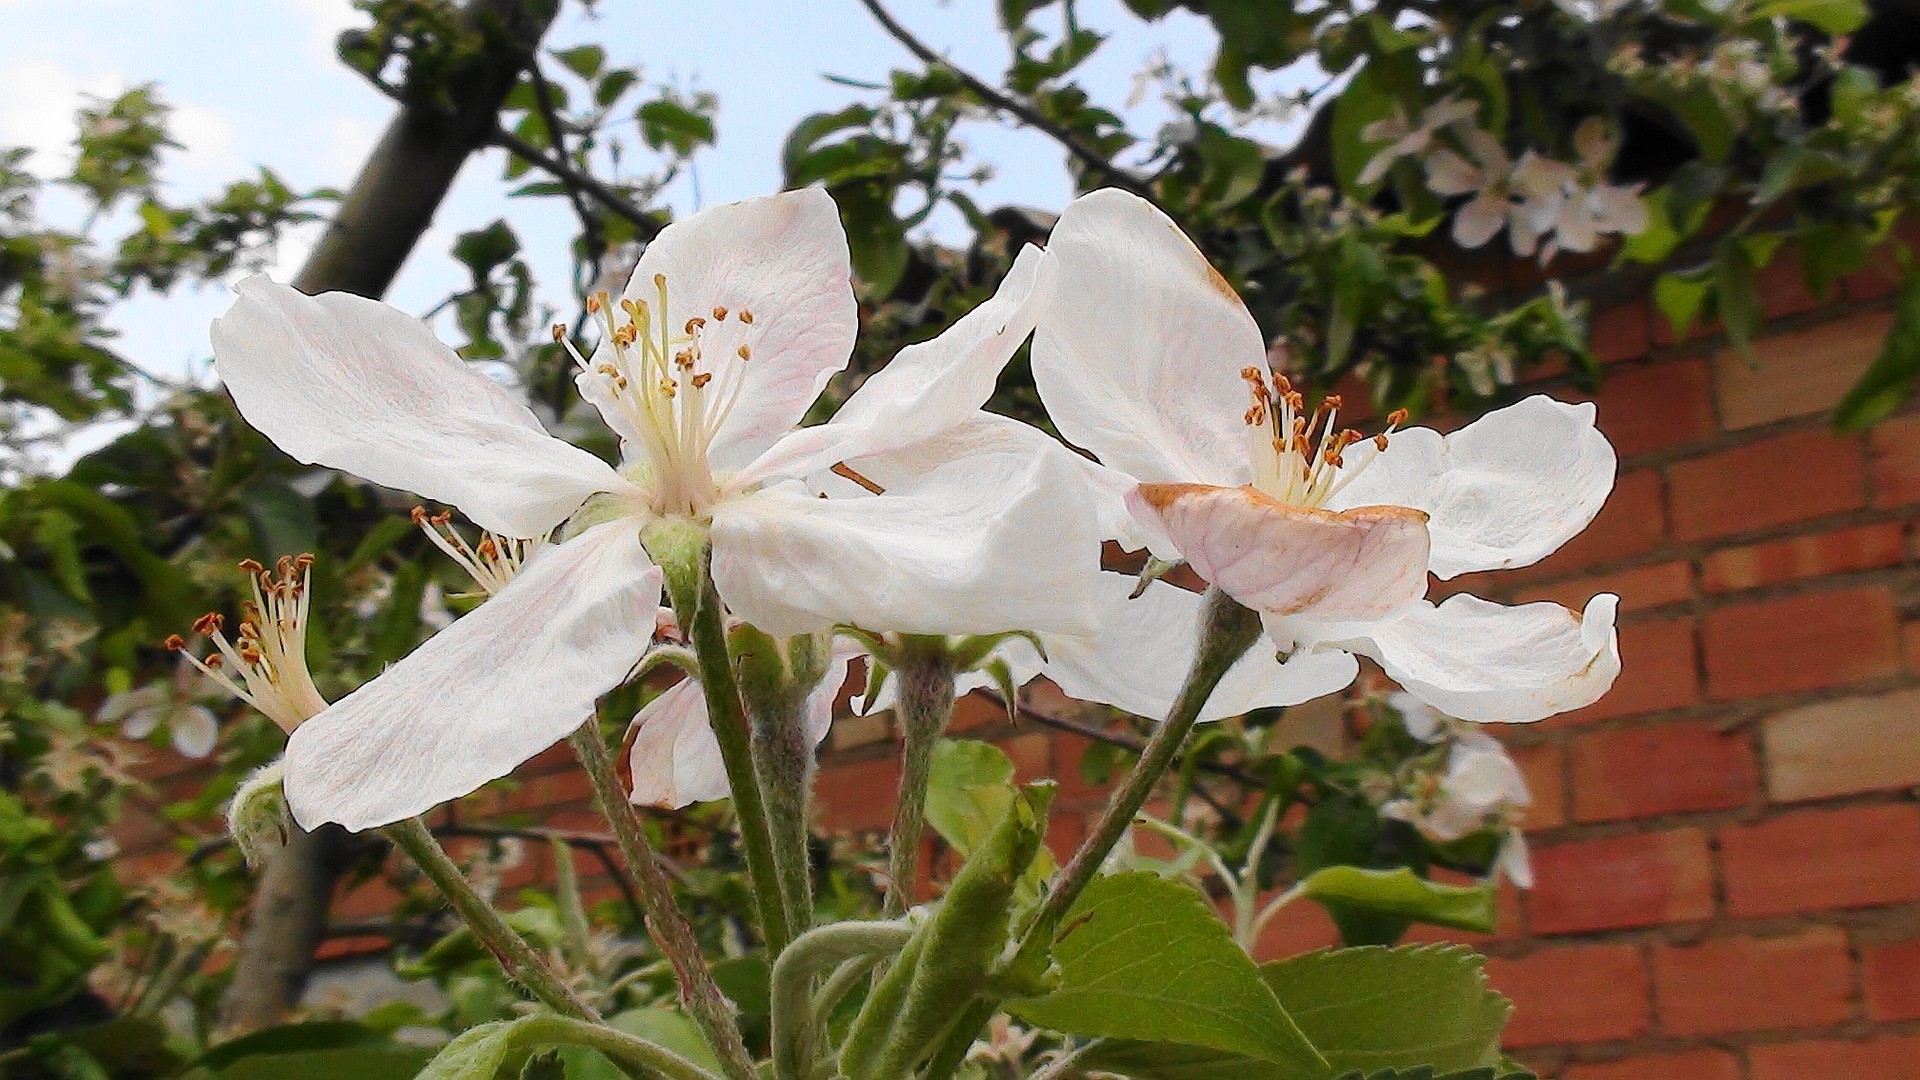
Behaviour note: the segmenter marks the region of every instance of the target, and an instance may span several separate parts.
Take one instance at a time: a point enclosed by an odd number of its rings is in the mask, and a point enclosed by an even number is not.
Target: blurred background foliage
[[[0,986],[0,1073],[30,1076],[243,1076],[269,1057],[279,1077],[412,1075],[422,1030],[456,1029],[509,1012],[520,996],[412,882],[375,931],[395,941],[398,971],[443,990],[444,1010],[399,1004],[347,1023],[310,1004],[300,1024],[251,1033],[221,1016],[220,995],[249,945],[235,935],[254,880],[224,840],[218,811],[244,774],[278,752],[280,732],[188,675],[159,644],[205,610],[238,611],[248,583],[237,562],[314,552],[312,664],[328,697],[346,693],[461,611],[464,580],[409,523],[405,497],[288,460],[241,422],[215,385],[159,380],[119,348],[106,316],[132,294],[229,282],[268,263],[291,226],[318,221],[416,242],[365,193],[415,153],[459,161],[486,147],[509,151],[501,183],[516,199],[561,200],[576,216],[570,297],[613,286],[667,219],[659,194],[700,149],[724,142],[713,97],[650,81],[597,46],[541,49],[547,0],[360,0],[366,25],[341,36],[338,55],[401,109],[353,191],[293,190],[265,166],[202,202],[169,203],[158,172],[170,140],[164,87],[141,87],[81,110],[66,175],[36,177],[23,150],[0,148]],[[1052,138],[1082,187],[1121,186],[1152,200],[1198,240],[1272,340],[1275,365],[1317,394],[1337,387],[1386,408],[1474,410],[1499,401],[1532,366],[1558,360],[1589,381],[1588,303],[1650,292],[1676,331],[1712,319],[1739,346],[1756,328],[1761,270],[1791,252],[1818,297],[1871,263],[1917,280],[1896,229],[1920,195],[1920,15],[1891,0],[1339,0],[1298,6],[1257,0],[1125,0],[1130,16],[1151,23],[1178,6],[1205,17],[1220,35],[1212,70],[1145,69],[1135,92],[1164,96],[1177,118],[1154,132],[1132,130],[1077,77],[1103,41],[1068,1],[999,0],[1012,63],[1000,73],[959,70],[911,32],[911,13],[863,0],[832,17],[874,19],[918,59],[841,110],[801,119],[782,152],[788,185],[823,184],[840,204],[857,272],[864,336],[829,405],[905,344],[930,337],[991,291],[1018,245],[1043,239],[1058,208],[980,206],[966,124],[1017,124]],[[1445,768],[1446,745],[1413,740],[1380,704],[1358,704],[1359,752],[1345,762],[1284,744],[1265,714],[1209,728],[1185,762],[1167,828],[1185,855],[1162,865],[1250,895],[1329,866],[1489,871],[1502,828],[1440,841],[1381,809]],[[570,866],[592,864],[597,840],[511,817],[447,822],[483,876],[541,849],[557,869],[537,890],[512,890],[520,927],[564,960],[622,1023],[698,1054],[629,904],[582,900]],[[471,279],[431,312],[467,357],[514,383],[555,430],[605,455],[616,449],[579,401],[551,324],[586,320],[545,306],[514,229],[501,220],[461,233],[451,250]],[[685,892],[743,1010],[765,1000],[723,809],[657,819]],[[1350,941],[1393,941],[1414,918],[1473,926],[1492,916],[1484,887],[1414,887],[1413,895],[1321,895]],[[1920,373],[1920,333],[1907,303],[1878,360],[1833,419],[1857,427],[1893,411]],[[874,854],[850,838],[824,838],[816,861],[823,903],[850,914],[871,905]],[[116,856],[115,824],[164,830],[181,870],[161,878],[129,871]],[[301,284],[380,291],[351,241],[328,234]],[[339,838],[319,853],[321,888],[385,874],[380,848]],[[952,753],[943,798],[963,801],[1007,781],[984,750]],[[991,406],[1044,424],[1021,359]],[[615,1075],[586,1051],[528,1065],[543,1077]],[[1126,762],[1125,726],[1099,730],[1089,780]],[[60,228],[39,216],[49,187],[84,200],[81,223]],[[1036,1050],[1011,1039],[976,1069],[1014,1076]],[[1296,143],[1268,146],[1247,130],[1275,116],[1302,120]],[[942,206],[958,211],[971,236],[934,244],[924,226]],[[630,687],[604,710],[612,731],[645,691]],[[502,72],[493,101],[475,99],[476,73]],[[74,459],[77,432],[114,434]]]

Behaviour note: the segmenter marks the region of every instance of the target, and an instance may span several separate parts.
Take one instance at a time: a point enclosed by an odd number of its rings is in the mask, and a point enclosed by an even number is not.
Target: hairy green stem
[[[789,932],[797,936],[811,929],[813,921],[812,870],[809,853],[813,748],[803,721],[809,695],[825,677],[825,637],[799,637],[782,642],[745,625],[735,629],[732,645],[740,695],[749,722],[751,754],[765,804],[781,899]]]
[[[646,836],[644,826],[619,782],[612,758],[594,720],[590,720],[569,737],[590,781],[646,910],[646,922],[650,935],[673,966],[684,1005],[712,1046],[729,1080],[752,1080],[755,1073],[731,1006],[713,979],[692,928],[673,897],[671,885]]]
[[[534,1016],[517,1021],[516,1027],[523,1031],[526,1044],[564,1044],[585,1046],[601,1052],[621,1064],[638,1068],[642,1075],[657,1075],[672,1080],[720,1080],[709,1071],[662,1046],[611,1027],[557,1016]]]
[[[724,611],[710,576],[706,538],[688,522],[670,521],[650,527],[642,536],[649,552],[663,571],[672,607],[695,652],[710,723],[723,760],[746,859],[749,877],[769,957],[777,957],[792,937],[781,892],[779,869],[772,849],[771,828],[752,755],[749,730],[726,641]]]
[[[904,920],[879,922],[845,922],[816,928],[796,938],[773,966],[771,979],[773,1068],[776,1080],[801,1080],[810,1069],[816,1014],[811,998],[812,981],[825,967],[856,958],[890,955],[902,949],[914,931]]]
[[[1054,881],[1044,902],[1027,921],[1024,934],[1056,925],[1094,877],[1109,852],[1127,830],[1186,741],[1208,699],[1224,675],[1251,648],[1262,630],[1258,616],[1216,589],[1208,589],[1201,625],[1199,645],[1192,668],[1168,715],[1143,748],[1138,762],[1112,795],[1100,819]]]
[[[1027,918],[1021,932],[1021,951],[1046,947],[1042,935],[1050,936],[1133,820],[1180,751],[1216,685],[1258,638],[1262,628],[1257,615],[1215,589],[1209,588],[1199,630],[1199,642],[1193,666],[1166,719],[1142,749],[1139,761],[1112,795],[1102,817],[1056,877],[1045,899]],[[921,1080],[946,1080],[957,1072],[972,1041],[997,1010],[998,1003],[983,997],[972,1002],[921,1072]]]
[[[509,976],[526,986],[538,999],[557,1012],[584,1021],[599,1022],[600,1016],[568,987],[542,955],[504,921],[500,913],[478,893],[419,818],[409,818],[384,827],[381,832],[417,866],[495,957]]]
[[[899,695],[895,710],[901,726],[904,743],[902,769],[895,814],[889,837],[889,884],[884,911],[891,916],[907,910],[917,878],[920,843],[925,823],[925,802],[934,748],[949,726],[954,710],[955,673],[943,639],[908,638],[902,642],[895,675],[899,680]]]

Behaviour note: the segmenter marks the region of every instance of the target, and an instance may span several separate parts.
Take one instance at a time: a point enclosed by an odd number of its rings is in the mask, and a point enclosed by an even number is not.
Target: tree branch
[[[887,33],[924,63],[943,67],[953,73],[967,89],[991,107],[1010,115],[1019,122],[1050,137],[1092,173],[1110,180],[1114,185],[1159,205],[1149,187],[1070,131],[1051,120],[1032,106],[993,86],[943,57],[896,20],[878,0],[859,0]]]
[[[650,240],[664,227],[660,221],[638,208],[617,191],[596,178],[576,168],[571,164],[544,151],[502,127],[496,127],[488,139],[493,145],[514,153],[547,172],[570,189],[588,197],[610,212],[633,224],[641,239]]]

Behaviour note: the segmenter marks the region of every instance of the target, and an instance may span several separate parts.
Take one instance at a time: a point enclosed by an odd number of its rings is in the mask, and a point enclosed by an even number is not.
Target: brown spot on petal
[[[1238,304],[1242,302],[1240,297],[1230,284],[1212,265],[1208,263],[1207,268],[1209,284],[1221,295],[1234,304]]]

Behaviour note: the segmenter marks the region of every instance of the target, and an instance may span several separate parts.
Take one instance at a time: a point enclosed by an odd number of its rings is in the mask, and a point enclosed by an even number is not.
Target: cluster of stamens
[[[490,596],[497,594],[520,570],[531,554],[546,544],[545,538],[521,539],[506,537],[483,531],[479,541],[471,545],[451,524],[451,512],[429,513],[422,507],[414,507],[410,518],[435,545],[465,570],[484,594]]]
[[[662,513],[704,514],[718,495],[707,459],[708,449],[740,398],[753,348],[747,340],[756,319],[751,311],[715,306],[706,314],[686,318],[679,327],[670,327],[666,275],[657,273],[652,280],[658,296],[653,302],[622,297],[616,302],[604,291],[587,298],[587,312],[601,321],[603,343],[590,360],[574,346],[564,325],[553,326],[553,338],[567,349],[585,379],[597,381],[631,426],[652,468],[655,509]]]
[[[1260,369],[1248,365],[1240,374],[1249,387],[1252,402],[1242,418],[1250,429],[1254,487],[1286,503],[1310,507],[1321,507],[1358,474],[1358,468],[1342,473],[1345,450],[1368,437],[1353,429],[1335,426],[1342,398],[1334,394],[1326,397],[1308,414],[1303,396],[1284,375],[1273,375],[1271,383]],[[1390,433],[1407,418],[1406,410],[1396,410],[1389,416],[1387,429],[1371,438],[1378,450],[1385,450]]]
[[[215,650],[202,659],[189,650],[187,641],[179,635],[170,636],[164,644],[225,690],[260,711],[288,733],[328,706],[315,686],[305,658],[311,554],[292,557],[282,556],[271,571],[255,560],[244,560],[238,565],[249,574],[252,600],[244,605],[236,635],[230,640],[224,632],[225,620],[221,613],[208,613],[193,623],[194,634],[207,638]]]

